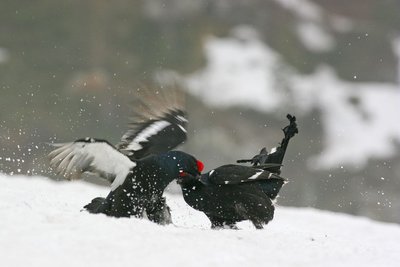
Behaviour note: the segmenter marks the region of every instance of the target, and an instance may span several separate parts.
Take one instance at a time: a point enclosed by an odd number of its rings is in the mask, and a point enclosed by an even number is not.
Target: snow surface
[[[202,266],[350,266],[397,266],[400,259],[400,226],[347,215],[306,208],[277,208],[274,220],[263,230],[256,230],[247,222],[239,224],[241,230],[209,230],[209,223],[204,215],[188,207],[180,196],[167,195],[169,204],[172,208],[174,225],[160,226],[143,219],[128,218],[118,219],[100,215],[93,215],[79,210],[94,197],[107,195],[109,189],[80,182],[55,182],[43,177],[6,176],[0,174],[0,254],[2,266],[138,266]]]
[[[298,73],[285,63],[281,57],[258,38],[256,31],[248,27],[241,26],[231,36],[223,38],[212,37],[205,44],[205,52],[207,60],[207,64],[205,68],[192,74],[187,77],[188,91],[201,99],[208,105],[221,107],[238,106],[245,106],[264,112],[272,113],[284,107],[287,113],[290,109],[297,114],[306,113],[316,109],[321,112],[321,122],[324,133],[324,150],[311,161],[312,165],[318,168],[338,168],[344,165],[364,166],[370,158],[381,158],[391,156],[395,153],[394,142],[400,142],[400,125],[396,123],[400,100],[400,86],[395,84],[381,83],[365,83],[357,82],[357,73],[354,74],[354,82],[344,81],[337,77],[333,69],[328,66],[322,66],[310,75],[302,75]],[[293,3],[286,0],[282,2]]]

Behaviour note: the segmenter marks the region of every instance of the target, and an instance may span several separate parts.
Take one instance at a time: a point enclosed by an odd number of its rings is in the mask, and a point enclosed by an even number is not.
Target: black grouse
[[[274,206],[272,201],[276,198],[281,188],[286,180],[278,175],[285,152],[289,141],[298,131],[295,117],[288,115],[290,122],[288,126],[283,129],[285,136],[281,143],[281,145],[273,149],[271,154],[267,153],[265,148],[257,155],[249,160],[241,160],[238,162],[251,162],[253,167],[237,165],[225,165],[212,170],[205,174],[197,176],[187,173],[181,172],[178,182],[181,186],[185,202],[195,209],[204,212],[211,222],[211,228],[227,227],[236,229],[236,222],[244,220],[250,220],[257,229],[262,229],[264,224],[266,224],[273,219],[274,211]]]
[[[111,191],[106,198],[99,197],[94,199],[83,208],[92,213],[101,213],[116,217],[146,217],[152,221],[162,224],[171,223],[170,211],[162,195],[166,186],[183,172],[196,176],[200,174],[203,168],[203,164],[192,156],[183,152],[169,151],[186,140],[186,119],[183,107],[182,94],[176,89],[165,89],[159,88],[154,90],[139,91],[139,95],[134,104],[134,117],[130,128],[122,138],[120,143],[115,147],[107,141],[93,138],[80,139],[70,143],[54,144],[57,148],[49,154],[51,166],[59,173],[70,179],[76,179],[81,178],[83,173],[92,173],[103,179],[108,180],[111,184]]]

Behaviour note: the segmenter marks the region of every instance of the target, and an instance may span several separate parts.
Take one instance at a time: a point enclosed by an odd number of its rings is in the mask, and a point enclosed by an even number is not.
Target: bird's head
[[[177,180],[178,184],[184,180],[199,179],[204,168],[204,164],[199,160],[192,156],[184,152],[178,151],[171,151],[167,153],[167,158],[166,162],[173,170],[174,176],[173,178]]]
[[[200,181],[201,175],[201,173],[204,168],[204,164],[200,160],[196,160],[196,166],[192,165],[190,170],[180,169],[179,172],[179,177],[176,179],[178,184],[183,184],[193,182]]]

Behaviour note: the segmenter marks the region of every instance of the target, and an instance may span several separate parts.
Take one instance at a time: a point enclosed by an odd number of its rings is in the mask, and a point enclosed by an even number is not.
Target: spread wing
[[[186,140],[187,136],[186,123],[187,125],[187,118],[184,106],[184,100],[183,93],[176,87],[161,87],[150,89],[138,90],[138,94],[136,99],[133,104],[133,112],[132,121],[128,130],[121,138],[121,142],[117,145],[117,149],[134,159],[139,159],[152,154],[156,154],[169,151],[181,144]]]
[[[121,184],[122,184],[127,175],[136,164],[106,141],[92,138],[87,138],[85,139],[81,139],[74,142],[61,144],[54,144],[54,146],[58,148],[49,153],[50,163],[51,167],[55,169],[57,173],[62,175],[68,179],[79,179],[83,173],[87,172],[96,174],[102,178],[111,182],[113,190]]]
[[[285,181],[285,179],[275,174],[265,170],[245,166],[229,164],[222,166],[210,171],[207,175],[203,175],[202,178],[204,183],[210,183],[220,185],[233,184],[237,184],[249,182],[276,179],[280,180]]]

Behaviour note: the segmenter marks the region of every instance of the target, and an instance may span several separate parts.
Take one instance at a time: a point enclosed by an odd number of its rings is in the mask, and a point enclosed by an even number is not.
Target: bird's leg
[[[228,224],[224,224],[224,228],[227,228],[233,230],[239,230],[239,229],[236,224],[237,223],[230,223]]]
[[[208,216],[208,217],[211,222],[211,228],[215,230],[223,229],[227,229],[238,230],[238,228],[235,221],[228,221],[224,219],[216,217]]]
[[[208,217],[211,222],[211,228],[214,229],[222,229],[223,225],[223,221],[219,218],[208,216]]]
[[[259,222],[253,221],[252,222],[256,229],[261,230],[259,229],[263,229],[263,224]]]
[[[153,204],[151,210],[147,209],[146,210],[147,215],[148,213],[148,218],[149,220],[162,225],[166,225],[172,223],[171,215],[169,206],[166,203],[165,197],[161,197],[158,201]]]

